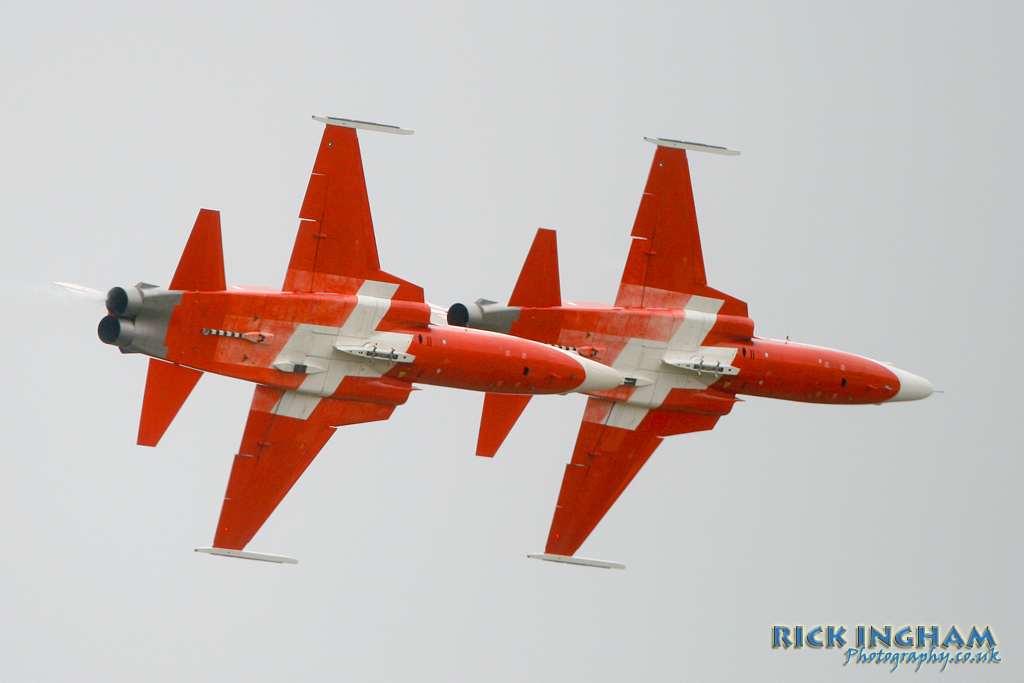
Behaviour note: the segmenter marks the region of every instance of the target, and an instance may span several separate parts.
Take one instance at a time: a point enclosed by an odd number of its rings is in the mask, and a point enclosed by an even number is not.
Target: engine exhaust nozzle
[[[99,337],[104,343],[117,346],[123,348],[129,346],[135,338],[135,325],[130,319],[120,318],[114,315],[108,315],[101,319],[97,330]]]
[[[109,290],[106,301],[106,307],[108,311],[112,316],[121,317],[133,317],[141,311],[143,306],[143,297],[138,288],[134,287],[127,290],[120,287],[115,287]]]
[[[508,334],[513,323],[518,319],[520,312],[520,307],[511,307],[501,303],[479,298],[476,302],[469,304],[456,303],[450,307],[447,316],[448,324],[455,326],[487,330]]]

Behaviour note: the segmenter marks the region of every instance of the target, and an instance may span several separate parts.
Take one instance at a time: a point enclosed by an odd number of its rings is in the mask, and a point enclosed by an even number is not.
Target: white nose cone
[[[924,378],[892,366],[887,366],[898,378],[900,385],[899,392],[888,401],[905,401],[918,400],[926,398],[934,392],[934,388],[930,381]]]
[[[577,361],[582,365],[585,373],[585,378],[582,384],[573,391],[578,392],[590,392],[610,390],[619,387],[624,381],[622,376],[614,369],[590,359],[582,357],[576,357]]]

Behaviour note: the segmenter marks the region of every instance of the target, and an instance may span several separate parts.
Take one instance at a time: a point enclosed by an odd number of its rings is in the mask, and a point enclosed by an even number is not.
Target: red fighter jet
[[[151,355],[137,443],[155,447],[204,371],[257,383],[239,452],[235,457],[212,547],[197,551],[248,559],[294,563],[294,558],[242,551],[339,426],[387,419],[397,406],[405,403],[416,382],[512,396],[610,390],[622,384],[622,377],[608,366],[579,354],[535,341],[485,331],[431,324],[431,307],[425,303],[422,289],[380,269],[355,129],[408,134],[413,131],[358,121],[313,117],[326,125],[302,207],[298,232],[282,290],[226,286],[218,211],[201,210],[170,285],[165,288],[143,283],[127,288],[114,287],[107,296],[108,315],[99,323],[99,338],[124,352]]]
[[[835,350],[754,336],[754,325],[743,302],[707,286],[686,150],[735,155],[736,151],[681,141],[645,138],[657,148],[632,233],[633,239],[614,306],[561,301],[555,232],[541,229],[537,234],[508,304],[481,299],[473,304],[454,304],[448,311],[448,323],[500,332],[559,346],[612,367],[626,379],[621,387],[590,393],[570,465],[566,469],[544,554],[529,556],[546,560],[621,569],[618,563],[573,557],[578,549],[666,436],[712,429],[743,395],[828,404],[871,404],[922,399],[934,392],[929,381],[886,363]],[[477,455],[493,456],[530,397],[486,397]]]

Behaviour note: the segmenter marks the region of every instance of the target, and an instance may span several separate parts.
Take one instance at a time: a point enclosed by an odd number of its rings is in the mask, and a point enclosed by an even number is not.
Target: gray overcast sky
[[[3,227],[4,476],[0,479],[0,677],[9,681],[336,680],[386,681],[881,680],[888,667],[844,666],[837,650],[772,651],[772,624],[990,625],[1005,659],[1000,665],[925,667],[917,676],[947,680],[1020,680],[1024,640],[1021,580],[1022,238],[1024,10],[1019,2],[695,3],[582,2],[384,3],[24,3],[6,8],[0,27],[0,222]],[[565,299],[612,301],[653,150],[643,135],[687,139],[743,150],[740,157],[690,155],[709,283],[748,302],[759,333],[858,352],[924,375],[946,392],[914,404],[841,408],[750,399],[708,433],[669,438],[579,552],[628,564],[624,573],[554,565],[524,558],[542,548],[585,401],[580,396],[536,398],[494,461],[472,456],[482,396],[430,387],[415,395],[390,421],[341,429],[250,546],[254,550],[297,556],[297,567],[198,556],[191,549],[209,544],[253,389],[244,383],[206,375],[157,450],[134,445],[146,363],[101,345],[94,332],[102,309],[48,286],[60,279],[99,288],[169,280],[199,207],[222,210],[228,281],[236,284],[281,285],[321,128],[310,115],[351,117],[414,128],[414,137],[360,134],[383,268],[419,284],[435,303],[508,297],[537,226],[557,229]]]

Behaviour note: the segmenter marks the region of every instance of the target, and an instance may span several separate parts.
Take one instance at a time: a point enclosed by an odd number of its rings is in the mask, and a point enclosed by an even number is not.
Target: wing
[[[703,258],[686,149],[737,154],[730,150],[691,143],[648,139],[658,145],[632,232],[633,239],[615,303],[616,307],[684,308],[689,295],[697,294],[725,300],[722,313],[747,316],[746,304],[708,287]]]
[[[545,553],[557,556],[572,556],[623,492],[658,446],[664,436],[712,429],[720,416],[686,412],[644,409],[591,397],[588,401],[571,462],[566,469],[546,547]]]
[[[315,397],[260,385],[256,387],[240,450],[234,461],[214,541],[214,547],[220,549],[242,550],[260,528],[339,426],[388,419],[396,406],[364,402]]]
[[[371,217],[356,128],[411,133],[402,129],[339,119],[316,117],[326,125],[300,214],[300,224],[283,288],[286,292],[311,292],[356,293],[364,280],[371,280],[399,284],[395,299],[423,302],[422,289],[381,270]]]

